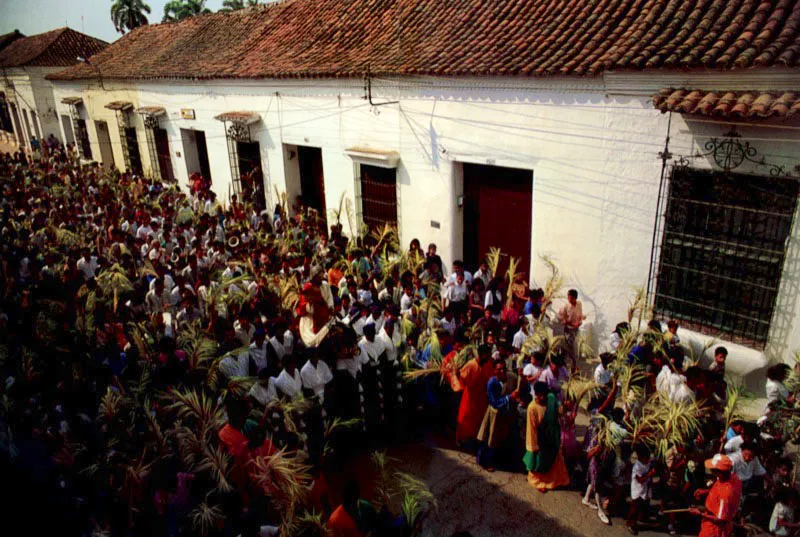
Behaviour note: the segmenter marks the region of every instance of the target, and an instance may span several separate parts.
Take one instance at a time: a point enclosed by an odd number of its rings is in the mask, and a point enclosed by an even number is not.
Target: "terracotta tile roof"
[[[25,36],[17,30],[6,34],[0,35],[0,50],[2,50],[15,41]]]
[[[89,57],[97,53],[107,46],[106,42],[67,28],[62,28],[52,31],[16,40],[0,52],[0,67],[42,66],[49,67],[64,67],[76,64],[78,56]]]
[[[774,117],[785,118],[800,113],[800,93],[779,91],[775,92],[741,91],[714,91],[679,89],[663,89],[657,94],[653,96],[653,103],[656,108],[663,112],[671,111],[681,113],[726,118],[750,118],[754,119]]]
[[[93,59],[105,78],[200,78],[341,77],[362,76],[369,68],[375,75],[594,75],[608,69],[689,68],[725,69],[772,66],[798,66],[800,62],[800,0],[301,0],[290,0],[251,9],[193,17],[179,22],[144,26],[125,35]],[[91,68],[79,65],[50,77],[63,80],[97,77]]]

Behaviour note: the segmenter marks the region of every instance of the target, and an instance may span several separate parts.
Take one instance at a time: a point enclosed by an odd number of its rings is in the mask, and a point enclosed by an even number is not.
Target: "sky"
[[[112,43],[122,35],[116,31],[110,17],[111,0],[0,0],[0,35],[17,29],[29,36],[66,26]],[[160,22],[163,15],[163,8],[168,0],[144,0],[151,8],[151,14],[147,17],[150,23]],[[209,9],[216,11],[222,6],[222,0],[207,0],[206,4]]]

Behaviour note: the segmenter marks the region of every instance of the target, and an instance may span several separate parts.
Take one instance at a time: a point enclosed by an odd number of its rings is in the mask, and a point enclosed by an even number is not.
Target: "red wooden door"
[[[531,170],[526,170],[482,165],[464,164],[464,252],[465,262],[472,267],[477,266],[486,255],[491,247],[499,247],[504,255],[498,269],[499,275],[503,275],[508,265],[509,256],[520,258],[519,271],[529,272],[531,256],[532,198],[533,177]]]

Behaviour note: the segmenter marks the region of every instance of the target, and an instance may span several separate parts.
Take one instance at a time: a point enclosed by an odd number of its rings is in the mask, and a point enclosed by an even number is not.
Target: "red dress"
[[[493,363],[488,359],[483,365],[479,364],[477,359],[472,359],[457,373],[463,387],[463,393],[458,414],[456,434],[456,442],[461,442],[476,438],[488,405],[487,383],[493,374]]]

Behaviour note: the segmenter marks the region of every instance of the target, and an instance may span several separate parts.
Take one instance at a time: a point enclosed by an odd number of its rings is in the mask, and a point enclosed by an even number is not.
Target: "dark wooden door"
[[[211,179],[211,175],[206,139],[204,131],[195,130],[194,133],[200,171],[202,176],[210,181]]]
[[[520,258],[519,271],[529,272],[531,253],[532,199],[533,175],[531,170],[526,170],[483,165],[464,164],[464,261],[472,268],[476,267],[486,255],[491,247],[499,247],[505,255],[498,269],[499,275],[503,275],[508,265],[509,256]]]
[[[265,196],[263,180],[263,173],[261,163],[260,144],[257,142],[237,142],[239,169],[241,180],[242,198],[254,202],[259,209],[265,208]]]
[[[159,168],[163,180],[172,181],[174,178],[171,162],[169,143],[166,130],[161,128],[155,128],[154,132]]]
[[[326,215],[326,210],[322,153],[321,149],[312,147],[298,146],[298,158],[302,197],[304,204],[312,208],[317,210],[319,215],[323,222],[327,222]]]
[[[127,127],[125,130],[125,135],[128,149],[131,171],[137,174],[142,174],[142,164],[138,141],[135,127]]]

